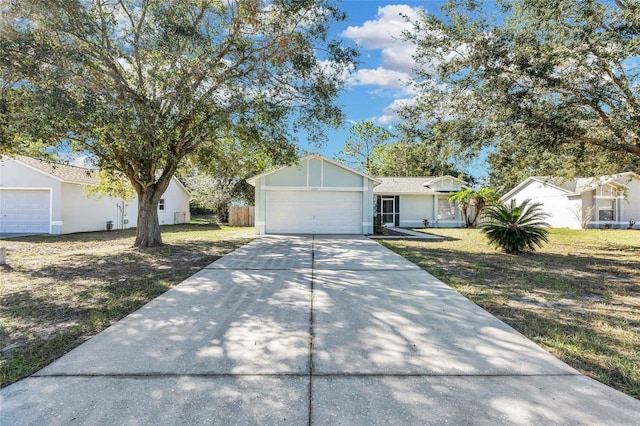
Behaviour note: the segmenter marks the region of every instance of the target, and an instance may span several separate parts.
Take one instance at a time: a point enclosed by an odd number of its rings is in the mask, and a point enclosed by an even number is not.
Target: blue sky
[[[400,105],[410,97],[411,93],[406,81],[410,78],[413,65],[412,54],[414,50],[412,45],[401,40],[401,32],[412,27],[400,14],[415,18],[420,8],[437,14],[444,1],[407,1],[395,3],[384,0],[343,0],[339,5],[348,15],[348,21],[333,25],[334,35],[348,43],[355,43],[361,52],[360,63],[357,69],[349,76],[347,89],[341,96],[339,101],[347,117],[347,122],[343,128],[330,132],[328,144],[320,148],[306,145],[304,141],[300,141],[302,148],[317,152],[331,158],[341,150],[351,125],[363,120],[369,120],[379,125],[392,129],[397,120],[394,108]],[[482,161],[478,161],[468,167],[469,172],[478,177],[486,175],[486,165]]]

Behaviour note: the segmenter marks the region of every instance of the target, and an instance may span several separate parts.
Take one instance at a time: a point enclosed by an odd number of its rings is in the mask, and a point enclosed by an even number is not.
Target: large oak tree
[[[3,89],[0,106],[11,114],[2,118],[2,152],[18,151],[37,143],[90,153],[97,166],[109,172],[124,174],[134,187],[139,200],[136,247],[162,244],[156,205],[183,159],[207,143],[212,154],[217,142],[231,138],[281,160],[295,157],[295,133],[303,130],[311,140],[321,140],[325,127],[340,124],[343,115],[334,101],[343,84],[343,72],[351,66],[356,52],[328,38],[329,24],[345,17],[329,0],[26,0],[0,3],[0,76]]]
[[[510,166],[509,160],[519,160],[521,165],[543,172],[545,163],[552,172],[580,173],[586,169],[606,170],[602,157],[620,171],[637,166],[640,155],[640,2],[629,0],[507,0],[496,2],[468,0],[449,0],[440,17],[425,12],[407,36],[418,45],[416,86],[419,94],[415,102],[402,112],[409,122],[423,126],[427,123],[440,128],[445,139],[454,145],[458,156],[474,157],[481,148],[494,147],[497,154],[492,157],[505,172]],[[540,162],[541,152],[589,167],[554,167],[552,161]]]

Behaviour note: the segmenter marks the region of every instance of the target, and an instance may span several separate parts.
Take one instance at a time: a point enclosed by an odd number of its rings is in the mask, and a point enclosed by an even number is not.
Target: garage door
[[[362,230],[362,192],[288,191],[267,191],[266,196],[266,233],[361,234]]]
[[[49,233],[50,195],[50,191],[35,190],[31,191],[21,190],[0,190],[0,232],[11,233]]]

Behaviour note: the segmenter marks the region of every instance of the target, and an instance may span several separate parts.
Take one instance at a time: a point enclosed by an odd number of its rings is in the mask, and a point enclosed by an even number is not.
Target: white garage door
[[[34,190],[0,190],[0,232],[11,233],[49,233],[50,197],[50,191]]]
[[[287,191],[267,191],[266,196],[266,233],[351,234],[362,234],[362,192]]]

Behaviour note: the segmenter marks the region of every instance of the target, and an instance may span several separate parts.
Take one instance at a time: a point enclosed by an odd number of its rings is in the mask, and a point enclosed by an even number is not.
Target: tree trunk
[[[158,215],[158,204],[164,190],[160,191],[157,185],[151,187],[143,188],[138,194],[138,212],[137,219],[136,238],[134,246],[139,247],[152,247],[162,245],[162,241]]]

